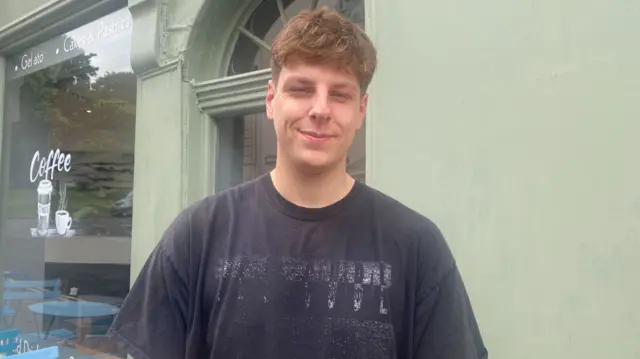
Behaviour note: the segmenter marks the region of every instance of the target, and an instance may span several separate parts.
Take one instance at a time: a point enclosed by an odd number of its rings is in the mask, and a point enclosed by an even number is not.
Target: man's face
[[[329,67],[296,63],[282,68],[277,83],[269,82],[266,100],[267,117],[274,122],[275,131],[277,136],[280,154],[286,156],[296,164],[311,170],[319,170],[334,166],[345,160],[347,152],[353,141],[356,131],[361,128],[365,114],[368,96],[360,94],[360,87],[354,75]]]

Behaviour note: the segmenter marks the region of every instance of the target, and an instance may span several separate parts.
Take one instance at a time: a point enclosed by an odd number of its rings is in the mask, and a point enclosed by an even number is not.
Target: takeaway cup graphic
[[[57,233],[62,236],[66,235],[68,230],[71,228],[72,223],[72,219],[67,211],[61,210],[55,212],[55,220]]]
[[[45,179],[40,181],[37,190],[37,207],[38,219],[36,231],[39,236],[46,236],[49,231],[49,226],[51,207],[52,184],[51,181]]]

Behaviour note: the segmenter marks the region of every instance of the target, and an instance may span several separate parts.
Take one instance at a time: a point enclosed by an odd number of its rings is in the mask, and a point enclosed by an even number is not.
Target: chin
[[[299,166],[307,170],[314,171],[321,171],[331,167],[336,163],[330,159],[323,156],[302,156],[296,159]]]

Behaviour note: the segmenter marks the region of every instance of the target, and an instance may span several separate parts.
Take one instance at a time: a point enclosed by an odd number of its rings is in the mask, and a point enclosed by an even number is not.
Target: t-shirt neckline
[[[270,203],[278,210],[287,216],[302,220],[313,221],[318,221],[323,220],[344,212],[357,198],[363,187],[362,183],[356,180],[353,186],[346,196],[340,200],[330,205],[319,208],[311,208],[299,206],[289,201],[280,194],[276,189],[269,172],[261,176],[259,180]]]

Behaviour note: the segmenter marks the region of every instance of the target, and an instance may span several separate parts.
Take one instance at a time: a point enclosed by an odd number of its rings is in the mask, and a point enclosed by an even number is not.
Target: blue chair
[[[12,301],[30,299],[38,300],[59,298],[61,295],[61,279],[56,279],[54,280],[5,280],[4,285],[4,292],[3,301]]]
[[[12,327],[21,307],[22,301],[27,300],[34,300],[57,299],[62,295],[61,290],[61,279],[49,280],[18,280],[6,279],[4,282],[4,293],[2,298],[2,302],[0,316],[8,327]],[[10,322],[6,318],[13,318]]]
[[[55,346],[45,348],[12,356],[11,359],[59,359],[59,347]]]
[[[9,356],[15,354],[18,344],[18,335],[19,333],[17,329],[10,329],[1,331],[0,332],[0,356]]]
[[[13,326],[13,324],[17,315],[17,311],[0,301],[0,317],[5,324],[5,325],[9,327]],[[10,322],[9,322],[8,318],[12,318]]]

